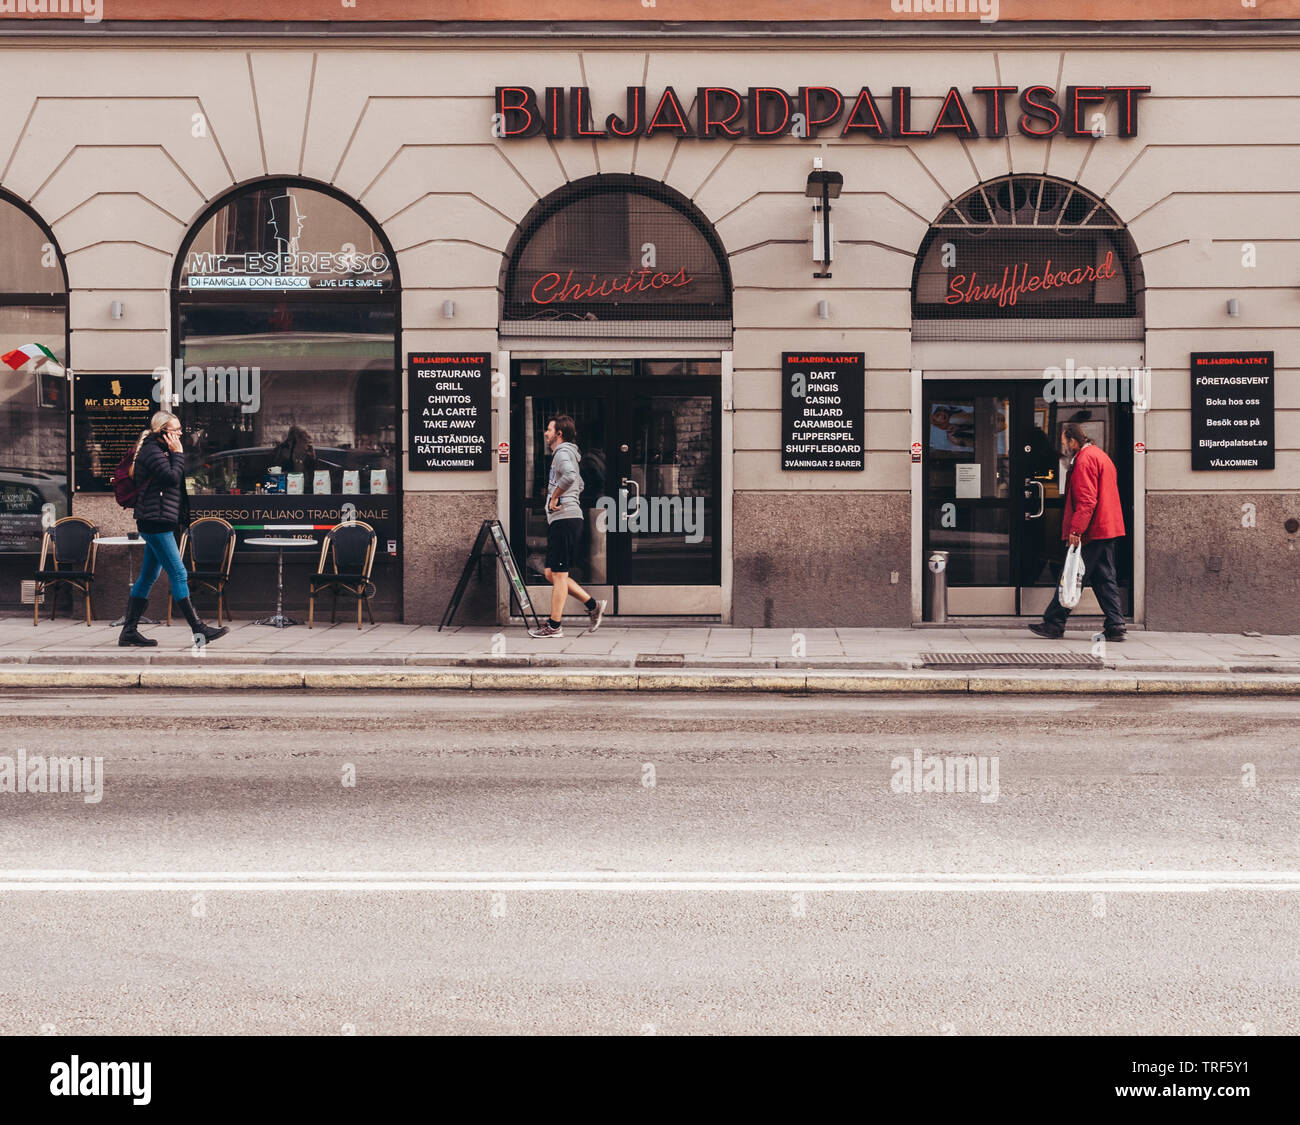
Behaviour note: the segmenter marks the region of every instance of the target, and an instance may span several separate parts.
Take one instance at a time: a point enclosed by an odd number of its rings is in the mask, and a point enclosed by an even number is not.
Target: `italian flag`
[[[0,360],[15,371],[31,360],[36,360],[40,362],[55,361],[55,355],[41,344],[34,343],[26,345],[0,356]]]

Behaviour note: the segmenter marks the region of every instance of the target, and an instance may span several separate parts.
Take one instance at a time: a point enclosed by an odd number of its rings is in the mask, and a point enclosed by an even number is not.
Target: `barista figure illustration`
[[[268,223],[272,230],[276,245],[276,255],[297,254],[305,216],[299,210],[296,197],[289,193],[269,198],[270,216]]]

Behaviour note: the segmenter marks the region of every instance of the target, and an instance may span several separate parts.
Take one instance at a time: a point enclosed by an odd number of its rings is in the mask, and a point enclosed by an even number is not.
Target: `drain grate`
[[[921,658],[922,665],[956,668],[965,667],[1013,667],[1026,666],[1052,668],[1086,667],[1095,668],[1103,667],[1101,657],[1092,654],[1019,652],[1015,653],[950,653],[924,653]]]
[[[685,667],[685,654],[637,654],[633,667],[644,668],[664,667],[677,668]]]

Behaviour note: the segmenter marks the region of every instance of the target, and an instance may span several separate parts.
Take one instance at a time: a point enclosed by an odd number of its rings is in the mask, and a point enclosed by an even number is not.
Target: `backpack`
[[[134,451],[122,458],[115,468],[112,477],[113,489],[117,503],[124,509],[134,509],[139,496],[139,489],[133,477],[135,455]]]

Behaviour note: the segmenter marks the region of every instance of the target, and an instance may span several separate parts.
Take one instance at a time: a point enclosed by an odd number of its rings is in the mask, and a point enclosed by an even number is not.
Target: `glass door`
[[[1060,431],[1067,422],[1079,422],[1115,463],[1127,527],[1132,528],[1132,456],[1120,454],[1132,448],[1131,414],[1125,401],[1057,402],[1045,398],[1040,380],[960,381],[926,381],[923,402],[924,552],[948,551],[948,614],[955,616],[1038,616],[1044,611],[1059,578],[1064,552],[1060,536],[1064,504],[1063,475],[1069,467],[1060,454]],[[1131,597],[1132,552],[1130,538],[1123,540],[1117,561],[1127,613]],[[1099,613],[1092,590],[1086,590],[1078,612]]]
[[[1069,463],[1060,450],[1060,434],[1066,423],[1078,423],[1115,465],[1127,535],[1120,541],[1116,563],[1125,614],[1131,613],[1132,595],[1133,468],[1132,463],[1133,427],[1127,380],[1110,389],[1088,394],[1082,401],[1053,401],[1042,395],[1042,385],[1036,381],[1023,384],[1018,394],[1017,443],[1018,476],[1024,491],[1024,512],[1020,527],[1018,613],[1027,616],[1041,616],[1049,603],[1060,576],[1065,550],[1061,535]],[[1101,611],[1091,588],[1085,588],[1076,614],[1099,615]]]
[[[1009,441],[1014,419],[1015,388],[981,383],[935,383],[926,385],[924,457],[926,554],[937,549],[948,551],[949,614],[1015,614],[1016,581],[1014,577],[1015,529],[1022,517],[1020,492],[1015,488]]]
[[[543,584],[546,541],[545,496],[550,460],[542,436],[549,418],[565,412],[575,419],[583,482],[582,505],[586,525],[574,578],[595,596],[609,599],[609,613],[628,615],[717,615],[721,613],[721,570],[718,497],[720,490],[720,363],[715,360],[524,360],[515,362],[512,384],[512,446],[517,452],[512,465],[512,541],[529,584]]]

